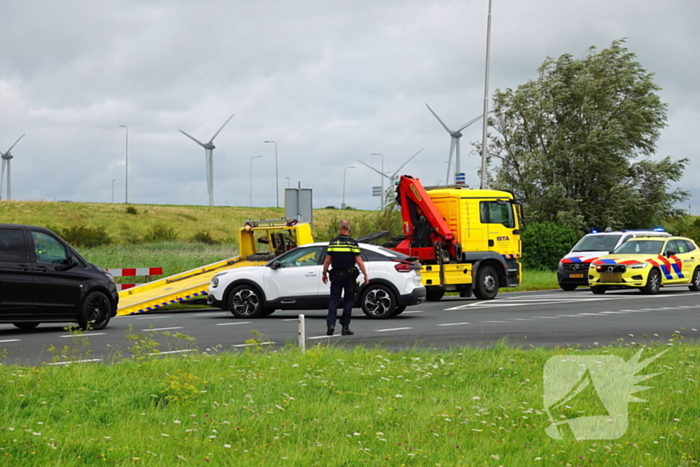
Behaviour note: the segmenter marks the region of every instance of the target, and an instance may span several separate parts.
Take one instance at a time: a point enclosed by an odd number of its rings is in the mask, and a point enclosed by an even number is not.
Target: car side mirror
[[[65,271],[73,268],[79,265],[79,264],[78,260],[74,257],[70,256],[67,260],[66,264],[61,264],[55,267],[56,272],[57,271]]]
[[[281,262],[279,261],[274,261],[273,263],[272,261],[271,268],[274,270],[280,269],[282,266]]]
[[[677,254],[678,253],[674,250],[668,250],[666,254],[667,257],[673,256]]]

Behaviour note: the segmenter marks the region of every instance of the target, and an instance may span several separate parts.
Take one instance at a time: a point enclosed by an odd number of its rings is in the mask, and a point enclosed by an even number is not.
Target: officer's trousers
[[[327,327],[335,327],[338,305],[340,301],[341,293],[343,291],[343,311],[340,323],[342,327],[349,327],[351,320],[355,294],[355,275],[345,271],[333,273],[331,270],[330,277],[330,300],[327,318]]]

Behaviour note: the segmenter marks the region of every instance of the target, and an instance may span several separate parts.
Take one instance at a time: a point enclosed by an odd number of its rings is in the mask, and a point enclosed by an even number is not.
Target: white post
[[[302,353],[305,353],[305,316],[301,313],[298,318],[298,332],[299,346]]]

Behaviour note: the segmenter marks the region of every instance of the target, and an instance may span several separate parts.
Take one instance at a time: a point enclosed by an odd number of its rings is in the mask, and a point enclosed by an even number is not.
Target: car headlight
[[[215,276],[211,281],[211,288],[217,288],[219,284],[219,280],[218,276]]]
[[[650,264],[645,262],[645,263],[636,264],[628,265],[628,268],[633,269],[643,269],[650,265]]]

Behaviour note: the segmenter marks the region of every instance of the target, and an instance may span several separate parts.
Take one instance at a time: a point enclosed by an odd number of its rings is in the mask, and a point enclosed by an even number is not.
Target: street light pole
[[[125,125],[119,125],[119,127],[121,127],[125,128],[126,132],[126,144],[125,149],[126,153],[125,166],[125,204],[128,204],[128,127]]]
[[[116,180],[117,179],[113,179],[112,182],[112,195],[111,199],[112,205],[114,202],[114,184]]]
[[[346,173],[347,169],[353,169],[354,167],[355,166],[351,166],[349,167],[345,167],[344,171],[343,184],[343,189],[342,200],[341,209],[344,210],[345,208],[345,193],[346,177]]]
[[[275,147],[275,163],[276,185],[276,203],[278,209],[279,207],[279,193],[278,186],[279,188],[278,175],[278,167],[277,148],[277,144],[276,142],[272,140],[267,140],[269,141],[264,141],[264,143],[274,143]]]
[[[485,81],[484,102],[483,111],[482,144],[481,171],[481,175],[480,188],[483,189],[487,188],[486,179],[487,138],[488,118],[488,112],[489,98],[488,94],[489,86],[490,50],[491,38],[491,22],[492,0],[489,0],[487,27],[486,56],[485,71]]]
[[[384,176],[380,176],[381,184],[381,210],[384,211],[385,207],[385,199],[384,184]],[[371,155],[377,155],[381,156],[381,171],[383,175],[384,173],[384,165],[383,154],[379,153],[371,153]]]
[[[260,158],[263,156],[254,156],[250,158],[250,207],[254,206],[253,205],[252,196],[253,171],[253,159]]]

